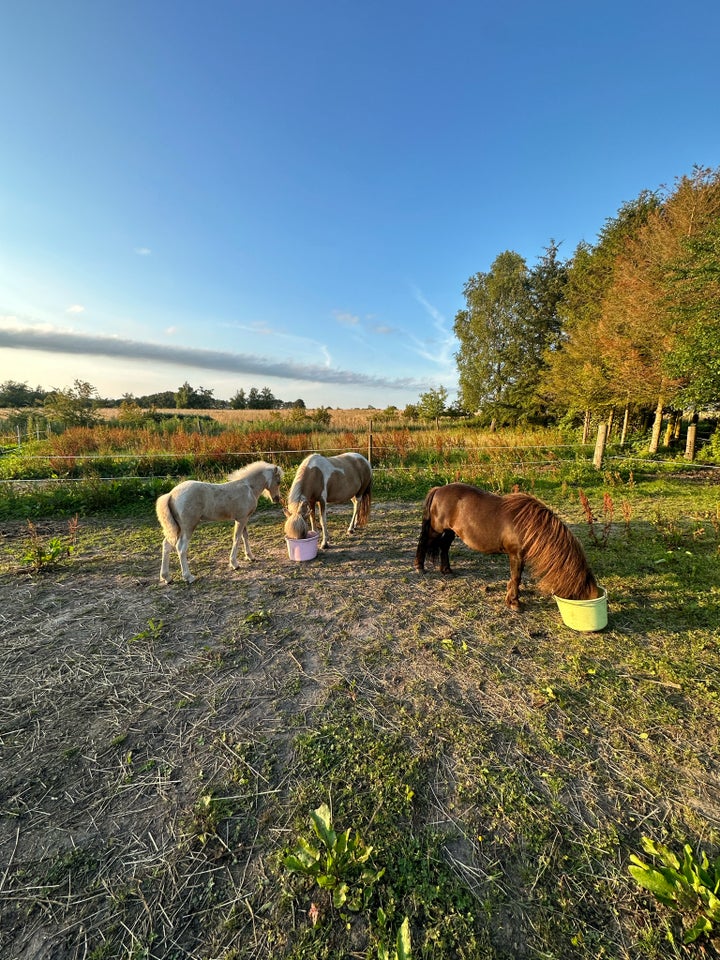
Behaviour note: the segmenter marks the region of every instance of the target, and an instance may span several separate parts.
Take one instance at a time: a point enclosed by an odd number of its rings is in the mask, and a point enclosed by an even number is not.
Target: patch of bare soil
[[[232,527],[215,524],[198,528],[191,543],[190,564],[197,581],[184,584],[173,556],[171,585],[159,584],[160,534],[154,521],[81,521],[76,554],[45,571],[30,574],[20,561],[27,525],[5,523],[0,548],[0,763],[0,955],[18,960],[48,960],[113,955],[108,944],[124,943],[125,955],[205,956],[203,927],[215,906],[209,892],[222,884],[241,905],[264,877],[263,856],[288,840],[283,803],[292,771],[292,742],[307,715],[340,682],[399,688],[424,670],[421,644],[417,661],[393,657],[401,637],[412,639],[424,621],[430,637],[452,636],[456,605],[441,603],[449,588],[437,575],[418,576],[411,567],[419,523],[419,507],[375,503],[370,525],[351,538],[344,531],[350,512],[337,509],[329,518],[333,546],[308,563],[290,562],[282,536],[282,522],[273,511],[259,511],[251,521],[250,538],[257,560],[234,572],[227,567]],[[203,835],[216,827],[202,801],[220,784],[247,808],[247,818],[234,817],[234,834],[209,858]],[[42,521],[36,531],[44,540],[66,534],[63,523]],[[489,602],[496,618],[504,618],[503,588]],[[151,904],[143,880],[154,873],[161,881]],[[503,559],[485,561],[486,571],[497,563],[500,588],[506,575]],[[434,625],[419,614],[435,604]]]
[[[43,572],[31,574],[21,564],[27,526],[4,523],[0,535],[0,956],[14,960],[99,960],[103,957],[200,958],[282,956],[271,949],[266,911],[278,884],[270,860],[293,839],[297,790],[293,743],[313,725],[313,712],[341,689],[352,692],[360,714],[389,729],[400,711],[426,720],[455,710],[511,783],[516,762],[543,791],[545,771],[534,761],[532,744],[525,760],[503,738],[510,726],[523,738],[531,715],[541,713],[548,738],[587,738],[593,721],[580,701],[572,732],[543,673],[553,674],[568,638],[552,601],[523,585],[524,614],[511,615],[504,606],[507,557],[480,557],[457,542],[450,551],[456,577],[414,573],[413,559],[420,523],[420,505],[374,503],[369,527],[348,536],[349,508],[329,512],[332,547],[306,564],[288,560],[278,509],[260,509],[250,522],[250,539],[257,561],[229,570],[231,525],[210,524],[197,529],[190,546],[191,586],[183,583],[173,556],[171,585],[159,583],[161,536],[155,520],[81,520],[76,553]],[[435,830],[454,828],[445,850],[453,869],[482,902],[489,890],[504,891],[505,904],[493,921],[498,957],[531,956],[524,895],[530,901],[547,865],[506,866],[499,882],[497,845],[513,842],[509,828],[496,823],[493,843],[462,827],[456,793],[461,771],[452,765],[452,731],[437,729],[439,756],[416,815]],[[567,777],[567,834],[597,822],[605,735],[600,730],[591,753],[593,783]],[[604,894],[588,897],[588,911],[603,934],[608,925]],[[63,537],[66,524],[44,521],[37,525],[40,538]],[[475,805],[492,774],[479,758]],[[651,794],[637,808],[657,803]]]

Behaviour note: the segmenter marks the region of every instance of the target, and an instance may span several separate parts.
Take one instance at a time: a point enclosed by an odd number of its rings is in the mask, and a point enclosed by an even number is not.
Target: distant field
[[[158,408],[158,412],[166,414],[177,414],[185,416],[209,416],[220,423],[229,425],[284,420],[291,420],[296,412],[292,410],[244,410],[192,409]],[[365,428],[373,418],[384,417],[383,411],[370,408],[330,409],[331,426],[347,429]],[[118,408],[103,408],[98,411],[103,418],[108,419],[117,418]],[[310,417],[316,412],[316,408],[307,408],[306,412]],[[400,412],[397,418],[401,418]]]

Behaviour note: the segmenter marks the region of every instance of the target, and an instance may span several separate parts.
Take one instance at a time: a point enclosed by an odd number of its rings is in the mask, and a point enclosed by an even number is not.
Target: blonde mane
[[[302,492],[304,477],[308,467],[309,458],[306,458],[301,464],[298,469],[288,494],[287,502],[288,508],[302,504],[305,499]]]
[[[276,465],[263,461],[258,461],[237,469],[228,475],[227,480],[229,482],[246,478],[251,475],[255,475],[260,472],[266,469],[274,469]]]

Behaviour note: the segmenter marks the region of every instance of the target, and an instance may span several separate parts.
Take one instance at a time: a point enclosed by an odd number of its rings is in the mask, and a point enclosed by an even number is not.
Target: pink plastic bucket
[[[297,539],[286,537],[286,540],[289,559],[296,561],[304,561],[314,559],[317,555],[318,549],[319,533],[316,531],[309,531],[306,538]]]

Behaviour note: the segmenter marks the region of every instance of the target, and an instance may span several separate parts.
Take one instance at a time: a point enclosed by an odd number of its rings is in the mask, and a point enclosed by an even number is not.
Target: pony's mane
[[[274,469],[276,465],[263,461],[257,461],[236,470],[229,474],[227,478],[228,482],[246,478],[254,475],[267,469]]]
[[[538,580],[538,589],[569,599],[587,596],[588,587],[596,586],[596,580],[588,565],[582,545],[561,519],[548,507],[530,494],[514,493],[503,495],[503,508],[511,517],[522,539],[522,548],[526,559]]]
[[[288,507],[301,503],[303,498],[300,492],[302,485],[305,473],[307,469],[310,457],[308,457],[300,464],[288,494],[287,503]]]

